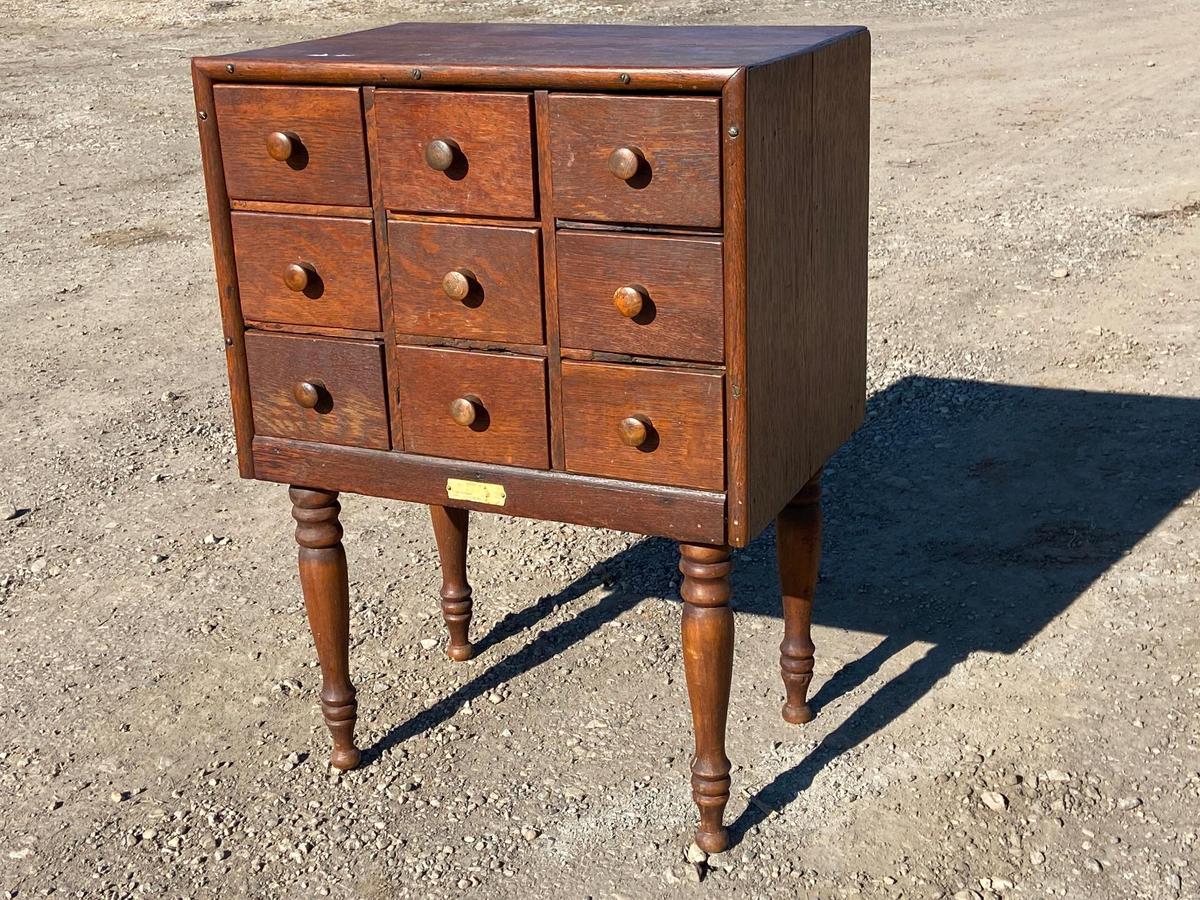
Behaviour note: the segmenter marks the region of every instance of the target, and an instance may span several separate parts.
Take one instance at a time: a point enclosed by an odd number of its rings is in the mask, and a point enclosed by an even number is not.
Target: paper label
[[[504,506],[506,501],[506,494],[504,485],[450,478],[446,484],[446,491],[449,499],[462,500],[491,505]]]

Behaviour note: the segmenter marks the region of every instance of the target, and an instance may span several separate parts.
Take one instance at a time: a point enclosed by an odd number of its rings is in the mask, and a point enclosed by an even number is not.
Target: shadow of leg
[[[889,636],[858,659],[846,664],[831,677],[809,701],[809,705],[814,715],[827,705],[860,686],[869,678],[878,672],[884,663],[912,643],[909,638],[897,636]]]
[[[750,796],[750,804],[729,828],[732,839],[736,842],[758,825],[773,811],[781,811],[810,786],[817,773],[844,752],[863,742],[895,719],[942,679],[966,655],[961,651],[934,645],[904,672],[887,683],[830,734],[800,763],[775,777],[771,782]]]
[[[475,647],[479,653],[510,636],[530,627],[560,606],[579,598],[601,584],[616,582],[615,588],[577,616],[543,632],[518,651],[499,661],[434,705],[393,728],[363,754],[363,762],[370,763],[404,740],[442,724],[456,714],[463,704],[490,692],[513,676],[535,668],[651,596],[669,596],[672,592],[667,580],[671,570],[673,543],[663,540],[647,540],[634,545],[593,568],[559,593],[543,598],[534,606],[505,618]],[[637,589],[624,589],[625,583]]]

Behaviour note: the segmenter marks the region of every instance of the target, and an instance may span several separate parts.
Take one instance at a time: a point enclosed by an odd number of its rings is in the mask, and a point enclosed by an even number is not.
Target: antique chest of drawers
[[[323,672],[322,709],[334,739],[333,766],[350,769],[361,759],[352,739],[357,700],[349,677],[346,563],[338,520],[338,491],[428,503],[443,567],[442,606],[452,659],[469,659],[472,598],[465,571],[468,510],[494,511],[664,536],[680,542],[685,672],[697,735],[691,787],[701,815],[696,841],[709,852],[728,845],[722,819],[730,784],[724,740],[732,658],[729,555],[777,519],[785,627],[781,656],[788,721],[805,722],[813,658],[809,623],[819,548],[819,471],[863,417],[865,387],[869,35],[857,27],[688,27],[405,24],[283,47],[194,60],[193,73],[241,475],[291,485],[302,586]]]

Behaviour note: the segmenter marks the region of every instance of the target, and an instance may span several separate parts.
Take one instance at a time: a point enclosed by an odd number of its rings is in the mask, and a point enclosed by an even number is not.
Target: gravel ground
[[[851,3],[626,2],[257,2],[14,2],[0,24],[0,301],[9,349],[0,360],[0,472],[0,897],[651,897],[658,896],[1199,898],[1200,676],[1196,673],[1200,514],[1200,283],[1200,96],[1192,0],[1109,3],[899,0]],[[300,602],[285,490],[237,480],[187,65],[188,56],[327,34],[408,18],[709,22],[865,22],[874,32],[870,373],[869,421],[828,469],[826,551],[816,614],[815,722],[798,729],[780,721],[777,647],[781,631],[770,533],[736,556],[737,658],[729,734],[736,846],[711,860],[687,855],[693,810],[686,784],[690,734],[678,645],[677,575],[668,543],[567,526],[476,515],[470,560],[481,654],[458,666],[441,656],[434,541],[420,507],[344,497],[363,768],[333,775],[315,700],[319,677]]]

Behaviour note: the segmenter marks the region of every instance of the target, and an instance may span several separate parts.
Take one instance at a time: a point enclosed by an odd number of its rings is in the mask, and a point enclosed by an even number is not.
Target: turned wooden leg
[[[709,853],[719,853],[728,847],[728,834],[723,824],[723,814],[730,795],[730,764],[725,751],[725,735],[732,671],[734,628],[733,614],[729,605],[731,564],[729,548],[680,543],[680,569],[683,575],[681,594],[684,604],[681,629],[685,673],[694,726],[696,752],[691,766],[693,798],[699,809],[700,822],[694,839],[698,846]]]
[[[456,661],[464,661],[473,658],[475,650],[469,639],[469,627],[472,615],[472,591],[466,577],[466,561],[469,515],[467,509],[430,505],[430,511],[442,569],[441,610],[450,638],[446,653],[449,658]]]
[[[807,702],[807,695],[813,672],[815,648],[811,638],[812,603],[818,576],[821,541],[820,477],[819,470],[777,518],[777,554],[782,593],[784,624],[784,638],[780,646],[780,668],[786,692],[786,701],[782,710],[783,718],[789,723],[800,724],[812,721],[813,714]]]
[[[297,523],[296,539],[299,546],[299,572],[307,613],[321,668],[323,681],[320,696],[322,712],[334,742],[330,762],[333,767],[342,770],[354,769],[360,761],[361,753],[354,745],[353,732],[356,720],[356,693],[348,674],[349,628],[349,605],[346,557],[341,541],[343,531],[338,518],[340,510],[337,493],[293,486],[289,492],[293,507],[292,514]]]

